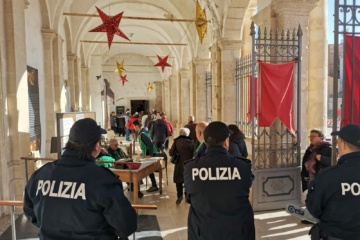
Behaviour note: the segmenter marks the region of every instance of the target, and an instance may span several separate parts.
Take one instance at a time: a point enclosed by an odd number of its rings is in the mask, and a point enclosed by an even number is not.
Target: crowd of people
[[[142,157],[161,156],[167,160],[167,155],[178,158],[174,164],[173,181],[176,187],[177,196],[175,204],[179,205],[184,199],[190,205],[188,219],[188,239],[238,239],[255,240],[254,214],[249,199],[250,189],[254,179],[243,132],[234,124],[227,125],[219,120],[209,123],[202,121],[195,123],[195,116],[189,116],[188,123],[176,134],[172,125],[165,113],[155,112],[129,114],[128,109],[124,114],[129,117],[124,122],[125,129],[116,133],[124,133],[126,140],[130,140],[131,133],[139,143]],[[125,239],[136,230],[136,214],[122,191],[122,182],[107,168],[112,167],[112,161],[129,157],[119,146],[118,140],[112,138],[107,149],[101,148],[101,134],[106,133],[91,119],[77,120],[70,131],[69,139],[64,152],[59,160],[45,165],[34,173],[25,188],[24,201],[24,212],[30,221],[40,228],[40,239]],[[310,143],[303,157],[301,174],[302,190],[307,192],[306,206],[311,214],[321,221],[310,229],[312,239],[334,240],[339,239],[360,239],[360,215],[357,206],[360,189],[360,179],[358,173],[360,166],[360,125],[348,125],[331,134],[338,137],[338,148],[340,157],[337,165],[331,166],[332,145],[324,139],[324,133],[318,129],[311,129],[309,137]],[[147,192],[159,191],[154,173],[150,174],[151,185]],[[169,149],[169,136],[173,136],[173,142]],[[94,159],[101,160],[96,163],[104,168],[97,167]],[[139,189],[138,197],[143,196]]]

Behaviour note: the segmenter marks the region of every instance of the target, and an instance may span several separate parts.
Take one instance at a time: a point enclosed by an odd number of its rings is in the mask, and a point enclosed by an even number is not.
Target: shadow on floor
[[[135,238],[131,235],[128,239],[145,240],[162,240],[159,224],[155,215],[138,215],[138,226],[137,230],[135,234]],[[16,239],[38,239],[38,228],[29,222],[25,216],[22,213],[16,220],[15,224],[16,228]],[[8,240],[12,239],[11,227],[8,227],[0,237],[0,240]]]
[[[310,239],[310,236],[307,235],[312,225],[302,224],[299,219],[285,213],[285,211],[279,211],[281,212],[256,214],[255,217],[256,235],[256,239],[276,240],[295,239],[299,240],[302,239]]]

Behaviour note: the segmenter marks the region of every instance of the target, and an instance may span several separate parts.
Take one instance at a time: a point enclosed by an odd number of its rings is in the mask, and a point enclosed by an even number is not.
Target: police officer
[[[339,131],[332,132],[331,135],[338,135],[337,145],[340,157],[338,161],[337,165],[330,167],[319,172],[315,179],[310,185],[306,201],[306,205],[310,213],[315,217],[319,218],[320,222],[311,230],[315,232],[317,228],[319,228],[323,239],[331,240],[342,239],[360,239],[360,206],[359,208],[360,199],[360,126],[356,125],[346,125]],[[314,236],[312,239],[316,239]]]
[[[187,202],[191,204],[188,217],[188,240],[203,239],[251,240],[255,240],[254,214],[248,198],[253,176],[251,170],[251,164],[248,160],[231,156],[228,152],[229,140],[229,131],[226,124],[218,121],[210,123],[205,129],[204,134],[204,138],[207,148],[204,156],[199,159],[196,158],[185,163],[184,177]]]
[[[54,162],[46,164],[32,175],[25,189],[24,198],[24,213],[31,222],[39,228],[39,239],[85,239],[89,240],[126,238],[137,229],[137,220],[136,213],[123,193],[122,182],[110,170],[96,165],[95,158],[101,151],[101,134],[106,133],[105,129],[101,129],[93,119],[85,118],[75,122],[70,131],[69,138],[64,151],[60,159]]]

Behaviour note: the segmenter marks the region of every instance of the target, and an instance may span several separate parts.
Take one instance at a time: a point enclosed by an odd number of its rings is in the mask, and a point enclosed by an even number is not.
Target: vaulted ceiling
[[[180,68],[187,68],[186,64],[194,57],[207,58],[209,54],[209,46],[218,38],[232,38],[238,40],[242,39],[242,30],[243,20],[250,5],[256,4],[256,0],[199,0],[201,7],[205,9],[208,20],[208,30],[202,45],[199,40],[194,22],[180,22],[130,19],[122,18],[119,27],[132,42],[153,43],[162,43],[163,45],[127,44],[119,44],[113,43],[109,50],[107,43],[86,43],[81,41],[107,41],[107,33],[100,33],[88,32],[92,29],[102,24],[100,17],[80,16],[82,14],[97,14],[96,6],[108,15],[115,15],[124,11],[123,17],[140,17],[170,19],[195,19],[196,11],[196,0],[65,0],[41,0],[43,25],[58,31],[64,28],[67,51],[81,56],[82,65],[88,65],[91,55],[102,55],[104,64],[112,58],[117,59],[120,55],[146,57],[155,64],[157,61],[156,55],[170,55],[169,60],[173,66],[173,71]],[[128,41],[115,34],[113,41]],[[164,45],[170,43],[185,44],[185,46]]]

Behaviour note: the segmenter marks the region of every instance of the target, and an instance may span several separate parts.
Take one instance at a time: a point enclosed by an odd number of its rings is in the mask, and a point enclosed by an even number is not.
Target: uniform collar
[[[58,162],[60,164],[65,164],[78,165],[82,165],[90,163],[94,163],[95,165],[95,158],[87,159],[89,158],[80,158],[79,156],[79,152],[75,150],[65,150],[62,155]]]
[[[223,147],[207,147],[206,153],[207,152],[217,152],[228,153],[228,151]]]
[[[340,157],[337,164],[340,165],[346,163],[350,161],[359,161],[360,164],[360,152],[351,152],[353,153],[349,153],[344,155]]]

